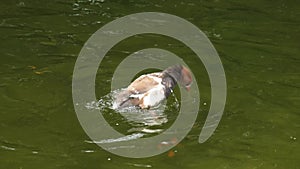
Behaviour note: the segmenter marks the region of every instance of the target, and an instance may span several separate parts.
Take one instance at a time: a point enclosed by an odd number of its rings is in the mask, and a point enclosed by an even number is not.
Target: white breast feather
[[[157,85],[157,87],[153,88],[144,94],[143,101],[143,105],[146,107],[152,107],[158,105],[161,101],[165,99],[164,88],[164,86],[160,84],[161,85]]]

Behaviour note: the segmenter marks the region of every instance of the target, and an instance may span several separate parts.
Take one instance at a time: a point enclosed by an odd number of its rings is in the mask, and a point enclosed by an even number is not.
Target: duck
[[[121,108],[134,106],[143,109],[149,109],[158,105],[170,95],[178,82],[182,86],[189,92],[192,82],[192,75],[190,70],[186,67],[182,65],[175,65],[171,66],[160,72],[156,72],[142,75],[136,79],[126,88],[118,94],[116,96],[114,104],[114,108]]]

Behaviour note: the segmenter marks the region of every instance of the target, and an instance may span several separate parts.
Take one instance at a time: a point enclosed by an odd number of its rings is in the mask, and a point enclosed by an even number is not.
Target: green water
[[[259,0],[247,1],[186,1],[156,0],[152,1],[124,0],[89,1],[85,0],[71,1],[5,0],[0,5],[0,141],[0,169],[63,168],[105,168],[109,169],[120,168],[156,168],[160,169],[177,168],[187,169],[206,168],[269,169],[273,168],[292,169],[300,169],[300,147],[299,143],[300,119],[299,113],[300,107],[300,57],[300,2],[289,0],[263,1]],[[90,140],[81,127],[74,111],[72,99],[72,74],[76,59],[85,41],[102,26],[115,19],[129,14],[148,11],[163,12],[179,16],[198,26],[210,39],[220,55],[226,74],[228,90],[226,106],[222,120],[213,136],[203,144],[198,144],[198,136],[203,125],[209,108],[210,96],[210,86],[205,69],[201,63],[189,49],[178,41],[155,35],[145,35],[127,39],[116,45],[107,55],[98,73],[96,84],[97,97],[100,97],[110,92],[110,80],[114,69],[122,59],[130,53],[144,48],[157,47],[172,51],[183,58],[193,71],[201,93],[201,105],[198,118],[192,130],[184,140],[171,150],[177,152],[170,158],[167,153],[145,159],[133,159],[117,156],[103,150],[95,144],[86,143]],[[121,116],[107,116],[107,121],[122,121]],[[126,133],[127,128],[118,125],[117,130]],[[168,115],[169,120],[173,122],[177,115]],[[163,125],[163,129],[169,126]]]

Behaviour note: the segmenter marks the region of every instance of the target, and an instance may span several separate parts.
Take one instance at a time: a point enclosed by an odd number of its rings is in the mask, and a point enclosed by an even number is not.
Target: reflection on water
[[[108,139],[96,141],[85,141],[88,143],[101,143],[99,144],[108,143],[112,143],[126,141],[137,139],[141,138],[142,136],[143,138],[143,134],[142,133],[138,133],[136,134],[126,135],[126,136],[118,138],[112,139]]]
[[[129,136],[128,139],[131,139],[136,137],[138,138],[144,135],[140,133],[146,133],[150,134],[159,133],[166,129],[164,124],[168,122],[168,114],[172,114],[172,116],[176,116],[176,113],[178,113],[178,109],[180,105],[174,93],[173,93],[168,97],[169,102],[165,101],[159,104],[159,105],[148,110],[139,108],[135,106],[117,108],[113,105],[119,93],[123,91],[123,89],[112,91],[112,92],[102,97],[97,101],[88,102],[85,107],[88,109],[96,109],[104,115],[107,113],[113,112],[122,116],[124,118],[120,118],[124,121],[119,121],[114,124],[117,126],[121,123],[127,122],[131,126],[127,131],[128,133],[132,133],[134,134]],[[133,135],[137,133],[141,135]],[[128,137],[121,138],[121,140]]]
[[[85,107],[88,109],[95,109],[104,115],[108,113],[114,112],[114,117],[118,120],[113,125],[118,126],[123,123],[126,123],[130,126],[127,128],[127,132],[123,137],[115,138],[111,138],[103,140],[86,140],[85,143],[95,143],[97,144],[112,143],[128,141],[158,134],[167,129],[166,125],[165,125],[168,121],[168,113],[174,114],[178,113],[178,109],[180,105],[174,93],[171,93],[168,99],[170,103],[168,105],[167,101],[163,102],[157,106],[152,108],[148,110],[139,108],[134,106],[129,107],[117,108],[114,105],[116,98],[123,89],[119,89],[111,92],[107,95],[103,96],[97,101],[88,102]],[[171,144],[176,144],[177,141],[172,140],[170,141],[164,141],[157,145],[160,146]],[[125,148],[121,146],[119,147],[110,147],[114,149]],[[124,118],[118,118],[117,114],[121,115]],[[126,148],[135,148],[134,147],[126,147]],[[88,150],[89,153],[92,150]],[[113,120],[112,118],[108,120]]]

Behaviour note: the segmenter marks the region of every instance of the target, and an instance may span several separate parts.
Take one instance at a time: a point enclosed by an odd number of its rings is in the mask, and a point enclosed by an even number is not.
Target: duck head
[[[186,90],[189,91],[192,84],[192,75],[189,69],[183,66],[182,65],[181,73],[181,77],[180,84],[185,87]]]
[[[172,66],[163,71],[163,73],[167,75],[167,76],[171,76],[174,80],[182,86],[185,87],[186,90],[189,91],[192,83],[192,75],[189,69],[184,66],[180,65],[174,65],[176,66]]]

